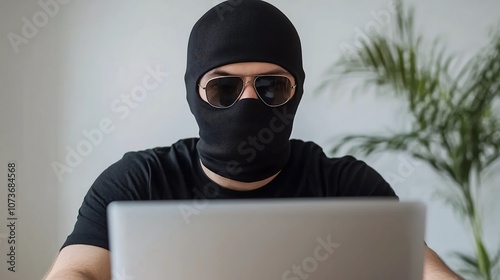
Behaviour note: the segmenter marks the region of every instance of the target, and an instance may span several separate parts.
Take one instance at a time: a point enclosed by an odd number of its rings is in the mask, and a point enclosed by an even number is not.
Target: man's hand
[[[107,280],[111,278],[110,263],[110,256],[109,251],[98,247],[86,245],[70,245],[61,251],[51,269],[44,279],[45,280]],[[425,246],[424,269],[424,280],[460,280],[462,279],[449,268],[445,264],[434,251]]]
[[[62,249],[48,273],[42,280],[107,280],[111,279],[110,259],[110,254],[108,250],[90,245],[71,245]]]
[[[424,266],[424,275],[423,280],[461,280],[462,278],[453,272],[439,257],[433,250],[426,246],[425,245]]]

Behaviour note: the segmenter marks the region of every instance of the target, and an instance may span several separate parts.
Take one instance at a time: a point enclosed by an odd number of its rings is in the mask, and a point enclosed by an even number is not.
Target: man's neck
[[[212,181],[221,186],[229,189],[241,191],[249,191],[257,189],[267,184],[271,181],[278,175],[280,171],[268,178],[259,181],[251,182],[243,182],[230,179],[219,175],[204,166],[200,160],[201,167],[204,172]]]

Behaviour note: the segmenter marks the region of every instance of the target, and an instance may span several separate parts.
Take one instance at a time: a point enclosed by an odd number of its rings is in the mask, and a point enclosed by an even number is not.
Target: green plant
[[[473,278],[490,280],[495,276],[494,267],[500,265],[500,251],[494,255],[484,244],[478,197],[485,172],[493,168],[500,158],[500,39],[499,33],[492,34],[490,44],[462,66],[457,65],[457,56],[446,54],[446,49],[438,40],[434,40],[426,52],[422,35],[414,35],[414,9],[404,9],[402,3],[398,3],[398,10],[393,29],[385,33],[372,36],[369,40],[362,40],[362,46],[349,57],[340,58],[328,71],[329,77],[320,87],[320,91],[348,79],[357,81],[366,87],[372,87],[381,94],[390,94],[406,102],[411,126],[408,131],[383,135],[352,135],[344,137],[333,146],[332,153],[336,153],[345,146],[350,146],[349,152],[367,155],[382,151],[395,151],[404,152],[428,164],[437,172],[450,180],[455,188],[446,193],[445,202],[469,223],[474,240],[475,254],[471,256],[461,253],[454,253],[463,262],[463,266],[458,272],[468,279]]]

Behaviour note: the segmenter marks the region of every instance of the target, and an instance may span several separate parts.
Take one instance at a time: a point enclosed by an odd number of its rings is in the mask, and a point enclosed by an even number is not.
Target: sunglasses
[[[284,75],[263,75],[261,76],[254,76],[252,81],[245,82],[242,76],[227,76],[215,77],[208,80],[204,87],[199,85],[205,92],[206,98],[209,104],[217,108],[229,108],[239,100],[247,83],[251,83],[260,99],[269,107],[275,107],[283,105],[291,99],[293,95],[293,92],[297,85],[293,85],[291,79]]]

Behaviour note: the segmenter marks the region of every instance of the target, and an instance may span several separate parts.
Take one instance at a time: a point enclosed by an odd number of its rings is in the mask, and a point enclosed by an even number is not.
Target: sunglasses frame
[[[247,84],[251,83],[256,94],[261,101],[267,106],[272,108],[281,106],[285,104],[294,97],[294,91],[297,86],[297,84],[292,85],[292,80],[290,76],[279,74],[275,74],[271,75],[260,75],[250,76],[253,80],[245,81],[244,77],[248,76],[240,76],[235,75],[223,76],[212,77],[206,81],[205,86],[197,85],[204,90],[206,100],[208,104],[215,108],[224,109],[229,108],[235,104],[236,102],[240,100],[243,93],[247,85]],[[238,96],[233,103],[228,106],[218,106],[210,103],[207,93],[206,88],[209,82],[220,78],[240,78],[243,82],[243,86],[241,91]],[[277,105],[271,105],[265,102],[256,88],[255,83],[259,77],[282,77],[287,78],[292,86],[291,89],[291,94],[289,99],[282,103]]]

